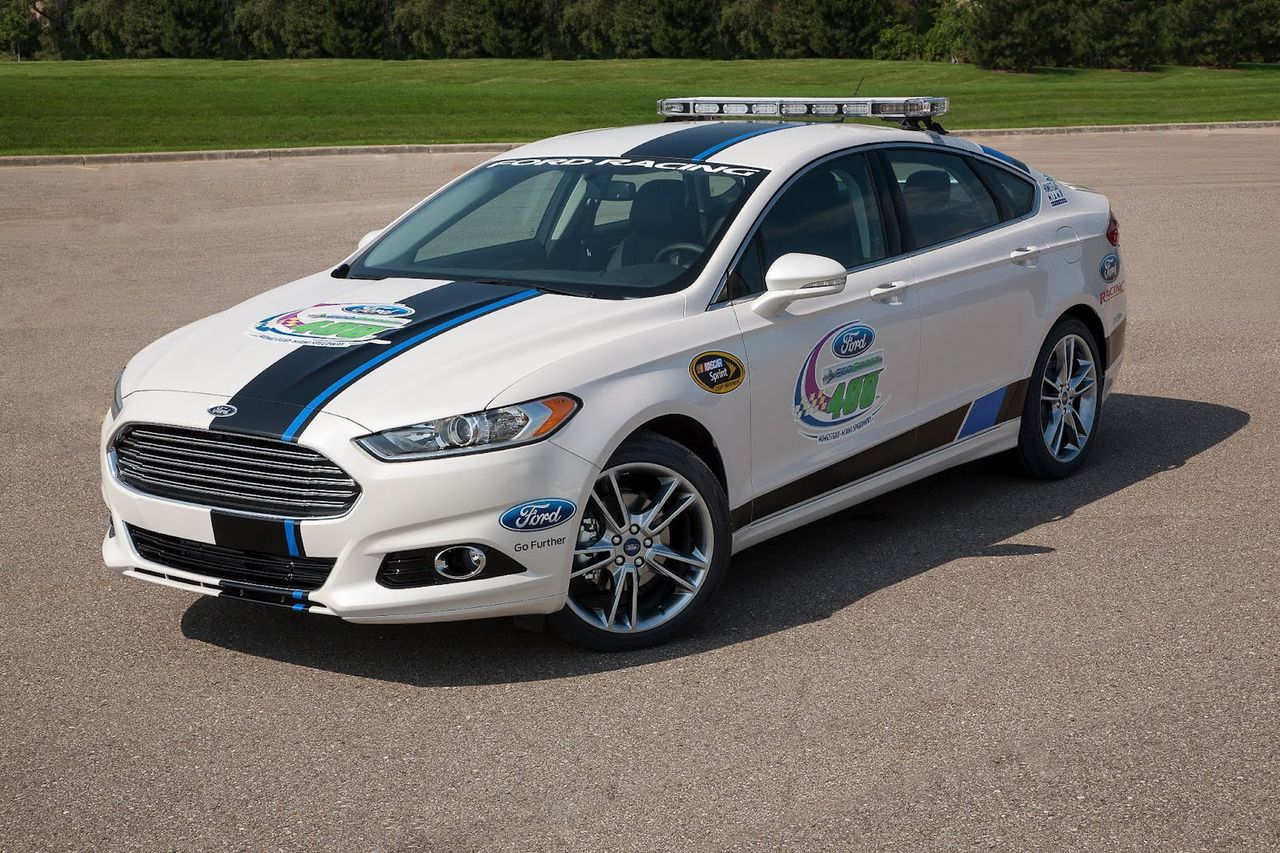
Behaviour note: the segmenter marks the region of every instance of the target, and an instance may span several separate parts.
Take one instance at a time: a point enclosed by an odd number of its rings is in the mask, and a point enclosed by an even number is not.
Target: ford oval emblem
[[[855,323],[838,330],[833,337],[831,345],[833,354],[839,358],[844,359],[853,358],[865,352],[871,348],[875,339],[875,330],[863,323]]]
[[[576,506],[572,501],[556,498],[544,498],[526,502],[509,508],[500,517],[500,523],[506,529],[518,532],[531,532],[551,528],[571,519],[576,511]]]
[[[206,412],[216,418],[225,417],[235,415],[238,411],[237,407],[227,404],[210,407]]]
[[[340,310],[346,313],[362,316],[382,316],[395,317],[404,316],[414,313],[413,309],[407,306],[396,303],[390,304],[351,304],[342,306]]]
[[[1100,263],[1100,273],[1105,282],[1110,283],[1115,281],[1118,276],[1119,270],[1119,259],[1117,255],[1113,253],[1105,256]]]

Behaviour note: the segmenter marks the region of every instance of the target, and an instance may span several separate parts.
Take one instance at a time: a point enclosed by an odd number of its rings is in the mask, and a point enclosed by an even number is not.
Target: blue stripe
[[[798,126],[792,123],[752,130],[715,145],[695,155],[691,159],[696,161],[705,159],[731,146],[753,137]]]
[[[961,439],[994,426],[1008,387],[1003,387],[976,400],[972,403],[956,440]]]
[[[308,421],[313,413],[362,376],[400,353],[441,333],[476,318],[539,295],[537,290],[527,290],[474,310],[432,327],[386,350],[355,368],[323,390],[308,404],[286,429],[281,436],[284,441],[291,441]]]
[[[285,520],[283,523],[287,548],[289,556],[294,557],[300,556],[300,552],[297,539],[297,526],[298,522],[295,520]]]
[[[301,601],[305,598],[305,594],[302,590],[292,590],[292,597],[294,600]]]
[[[307,610],[307,605],[303,604],[294,604],[291,609],[297,612],[301,612]]]

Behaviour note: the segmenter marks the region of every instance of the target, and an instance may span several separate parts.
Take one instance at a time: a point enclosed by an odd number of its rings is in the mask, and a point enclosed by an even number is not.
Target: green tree
[[[26,0],[0,0],[0,43],[10,56],[16,59],[30,58],[38,49],[39,25]]]
[[[985,68],[1026,71],[1036,66],[1051,66],[1065,64],[1071,58],[1065,24],[1069,7],[1065,0],[1039,0],[1031,4],[1024,0],[975,0],[967,16],[967,47],[971,60]]]
[[[208,58],[224,56],[224,39],[230,13],[230,3],[223,0],[170,0],[165,5],[160,42],[163,51],[168,55],[192,58]]]
[[[1074,6],[1071,11],[1070,30],[1073,64],[1089,66],[1142,70],[1163,59],[1163,30],[1167,16],[1167,0],[1093,0],[1093,2]]]
[[[1229,67],[1243,61],[1273,61],[1280,57],[1280,3],[1275,0],[1182,0],[1170,10],[1169,21],[1170,39],[1174,60],[1181,64]]]

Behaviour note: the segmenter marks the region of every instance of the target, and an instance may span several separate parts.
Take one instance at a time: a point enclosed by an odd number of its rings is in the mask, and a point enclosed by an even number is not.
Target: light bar
[[[687,98],[666,98],[658,101],[658,114],[668,118],[707,117],[750,118],[766,116],[784,116],[790,118],[870,117],[894,120],[932,118],[946,114],[949,109],[949,99],[929,97],[891,98],[772,98],[734,97],[691,97]]]

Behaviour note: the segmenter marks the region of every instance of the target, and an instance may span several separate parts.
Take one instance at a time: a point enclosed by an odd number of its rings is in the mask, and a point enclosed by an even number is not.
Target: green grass
[[[575,129],[655,121],[654,100],[663,95],[720,94],[771,94],[832,96],[852,93],[862,78],[861,95],[942,94],[953,98],[953,113],[945,123],[954,128],[1280,119],[1280,66],[1256,66],[1230,71],[1167,67],[1144,73],[1062,70],[1017,74],[984,71],[972,66],[928,63],[824,60],[714,62],[679,60],[549,62],[521,60],[454,60],[397,62],[338,60],[228,62],[180,60],[0,63],[0,154],[41,154],[337,145],[530,140]]]

